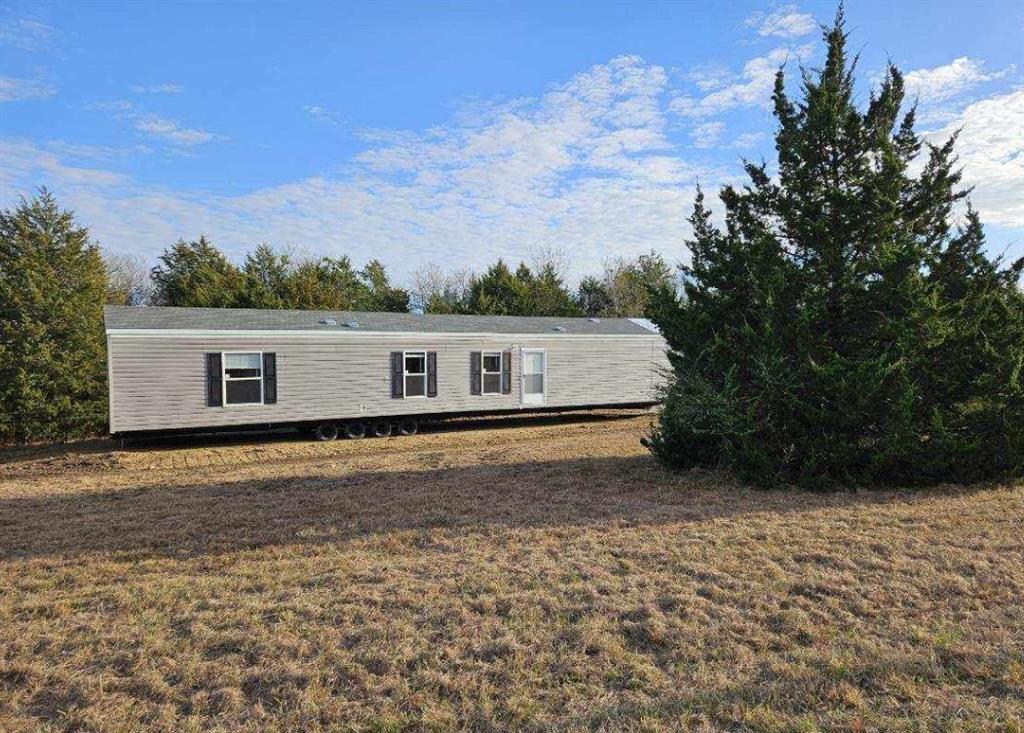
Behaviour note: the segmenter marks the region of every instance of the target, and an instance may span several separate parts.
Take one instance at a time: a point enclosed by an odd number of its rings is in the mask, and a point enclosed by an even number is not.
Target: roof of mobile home
[[[107,331],[264,331],[389,333],[515,334],[626,335],[649,336],[658,332],[656,327],[644,319],[614,318],[583,318],[453,315],[374,312],[279,310],[135,306],[105,306],[105,319]]]

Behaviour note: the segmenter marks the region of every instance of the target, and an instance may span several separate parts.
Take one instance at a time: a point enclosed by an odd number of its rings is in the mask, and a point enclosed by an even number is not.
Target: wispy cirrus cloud
[[[801,12],[797,6],[792,4],[778,8],[770,13],[756,12],[749,16],[743,23],[748,27],[756,29],[759,36],[766,37],[777,37],[789,39],[799,38],[815,30],[818,26],[812,14]]]
[[[130,90],[136,94],[178,94],[184,92],[184,88],[181,84],[165,83],[160,84],[146,85],[133,85]]]
[[[322,105],[306,105],[302,107],[302,111],[309,115],[315,121],[335,126],[342,124],[337,114]]]
[[[592,67],[538,96],[500,103],[481,103],[440,126],[424,131],[365,132],[368,149],[349,162],[349,173],[339,178],[311,177],[234,196],[213,196],[206,192],[173,191],[119,178],[105,179],[102,166],[73,166],[56,153],[23,142],[3,188],[22,191],[45,181],[65,203],[75,209],[105,246],[155,256],[176,239],[206,233],[231,256],[239,257],[259,241],[315,247],[317,251],[349,254],[357,261],[380,257],[401,279],[426,262],[456,262],[465,267],[483,268],[498,253],[515,261],[546,245],[564,249],[573,262],[573,276],[598,269],[611,250],[626,256],[658,248],[674,261],[686,256],[680,242],[695,180],[722,181],[726,171],[686,161],[668,138],[668,77],[663,68],[628,55]]]
[[[57,92],[57,88],[51,84],[38,79],[28,79],[0,76],[0,103],[30,100],[43,100],[54,96]]]
[[[188,127],[173,119],[143,111],[132,101],[120,99],[89,103],[85,108],[90,110],[110,113],[117,119],[130,120],[135,130],[155,140],[159,140],[179,148],[187,148],[211,142],[228,140],[227,136],[201,129]]]
[[[189,147],[206,143],[217,140],[225,140],[224,136],[204,130],[184,127],[177,122],[166,118],[151,114],[145,114],[137,117],[134,124],[135,129],[147,135],[176,145]]]
[[[19,17],[10,17],[0,20],[0,45],[12,47],[26,51],[37,51],[49,46],[56,34],[56,30],[45,24],[29,18]]]
[[[709,148],[718,144],[725,129],[725,123],[718,121],[711,121],[696,125],[690,132],[690,136],[694,146],[698,148]]]
[[[812,44],[795,47],[781,47],[747,61],[741,72],[724,81],[717,75],[715,84],[703,87],[714,90],[700,97],[677,95],[670,104],[670,110],[683,117],[697,118],[714,116],[738,108],[764,105],[771,96],[775,76],[780,67],[791,61],[800,61],[810,56],[816,50]],[[696,85],[701,88],[699,80]]]
[[[732,149],[744,150],[753,148],[765,143],[769,137],[767,133],[763,132],[746,132],[737,136],[729,143],[728,147]]]

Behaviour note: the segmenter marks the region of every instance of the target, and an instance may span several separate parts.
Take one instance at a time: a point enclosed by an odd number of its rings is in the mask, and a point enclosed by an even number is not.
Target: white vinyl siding
[[[466,386],[469,355],[474,350],[493,354],[512,348],[511,393],[488,395],[487,409],[520,409],[521,373],[521,348],[545,348],[547,377],[545,407],[607,405],[655,400],[667,363],[664,340],[658,335],[584,337],[535,336],[510,344],[507,336],[484,337],[459,334],[418,335],[415,339],[405,334],[269,335],[256,332],[244,335],[121,335],[115,330],[109,333],[111,428],[113,432],[371,417],[419,413],[443,414],[481,409],[481,402]],[[277,352],[277,404],[252,404],[232,409],[217,409],[206,406],[206,352]],[[390,353],[411,347],[418,353],[437,351],[438,398],[404,400],[391,398]]]

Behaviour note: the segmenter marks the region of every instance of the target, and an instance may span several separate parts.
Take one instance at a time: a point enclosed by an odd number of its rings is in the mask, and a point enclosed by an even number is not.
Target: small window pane
[[[421,374],[425,373],[425,355],[421,354],[414,355],[410,354],[405,356],[405,372],[412,374]]]
[[[483,357],[483,372],[496,372],[500,373],[501,369],[501,358],[500,354],[485,354]]]
[[[225,355],[225,370],[228,378],[261,377],[261,358],[259,353],[244,353],[242,354],[229,354]]]
[[[254,379],[253,380],[231,381],[226,381],[226,395],[228,404],[240,404],[261,403],[262,380]]]
[[[405,397],[411,397],[424,396],[426,393],[425,384],[426,386],[426,377],[422,375],[417,376],[405,376]]]
[[[483,375],[483,389],[484,393],[501,393],[501,374],[492,374],[488,373]]]
[[[526,393],[533,394],[540,394],[544,391],[542,374],[532,374],[524,377],[524,389]]]
[[[542,353],[534,352],[525,353],[524,360],[524,371],[528,374],[542,374],[544,365],[544,356]]]

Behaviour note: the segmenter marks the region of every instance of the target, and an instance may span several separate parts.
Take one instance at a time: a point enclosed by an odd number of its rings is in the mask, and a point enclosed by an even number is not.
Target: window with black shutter
[[[511,350],[504,350],[501,355],[501,394],[511,394],[511,372],[512,354]]]
[[[427,396],[432,398],[437,396],[437,353],[432,351],[427,353]]]
[[[222,390],[222,359],[221,355],[218,351],[217,353],[206,353],[206,360],[207,394],[207,405],[213,407],[218,407],[222,406],[223,395]]]
[[[276,353],[270,352],[263,352],[263,400],[264,404],[275,404],[277,401],[277,384],[276,361]]]
[[[404,397],[404,355],[402,351],[391,352],[391,378],[392,398],[400,399]]]
[[[473,396],[482,394],[482,352],[478,351],[474,351],[470,353],[470,392]]]

